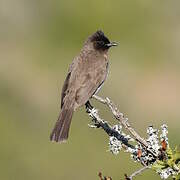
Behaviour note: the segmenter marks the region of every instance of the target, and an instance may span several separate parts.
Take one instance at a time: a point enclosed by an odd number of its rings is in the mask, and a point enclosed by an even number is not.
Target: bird
[[[108,52],[109,49],[114,46],[118,46],[116,42],[111,42],[105,35],[102,30],[98,30],[88,37],[80,51],[79,55],[74,58],[71,65],[69,67],[67,75],[62,88],[61,97],[61,109],[57,120],[50,136],[50,141],[61,142],[65,142],[68,138],[69,131],[73,114],[77,109],[84,105],[88,108],[93,108],[89,101],[95,93],[96,93],[100,90],[108,74],[109,67]]]

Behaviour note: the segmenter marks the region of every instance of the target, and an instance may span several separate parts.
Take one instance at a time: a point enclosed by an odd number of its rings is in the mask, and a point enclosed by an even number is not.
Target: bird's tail
[[[65,104],[62,108],[62,109],[59,115],[58,119],[52,132],[50,136],[50,140],[52,141],[61,142],[66,141],[68,138],[69,130],[71,122],[74,109],[72,105],[70,105],[67,109],[67,107]]]

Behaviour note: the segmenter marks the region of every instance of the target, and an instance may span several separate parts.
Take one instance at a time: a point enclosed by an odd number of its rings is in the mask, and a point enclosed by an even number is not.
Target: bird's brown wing
[[[71,72],[69,71],[67,75],[62,89],[61,96],[61,109],[63,106],[64,102],[64,98],[66,95],[69,82],[70,76],[71,76]]]
[[[86,67],[84,67],[85,71],[81,72],[81,76],[78,79],[78,83],[79,85],[77,90],[76,91],[75,99],[76,105],[75,109],[85,104],[92,96],[96,91],[101,84],[105,81],[107,74],[108,70],[107,69],[107,60],[103,58],[89,62],[92,63],[88,65],[88,61],[84,66]],[[86,68],[87,67],[89,68]]]
[[[77,60],[77,58],[75,58],[70,66],[68,70],[68,73],[64,82],[61,93],[61,109],[63,107],[64,103],[65,96],[67,95],[67,91],[69,86],[71,74],[72,70],[73,71],[75,64],[75,63]]]

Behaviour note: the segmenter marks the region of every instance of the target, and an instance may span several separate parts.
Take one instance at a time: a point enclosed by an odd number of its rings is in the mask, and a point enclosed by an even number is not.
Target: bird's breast
[[[103,85],[109,73],[109,63],[107,60],[106,68],[104,74],[104,79],[100,84],[94,94],[97,94],[99,92]]]

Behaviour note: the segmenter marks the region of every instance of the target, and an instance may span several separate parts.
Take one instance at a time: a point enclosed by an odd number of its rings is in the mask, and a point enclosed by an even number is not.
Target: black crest
[[[107,44],[110,43],[109,39],[107,38],[101,30],[99,30],[93,34],[90,38],[92,42],[97,41],[102,41]]]
[[[95,49],[104,50],[108,49],[109,48],[108,44],[110,44],[110,41],[109,40],[104,34],[101,30],[99,30],[96,32],[91,36],[90,35],[90,39],[89,37],[90,41],[94,43],[94,45]]]

